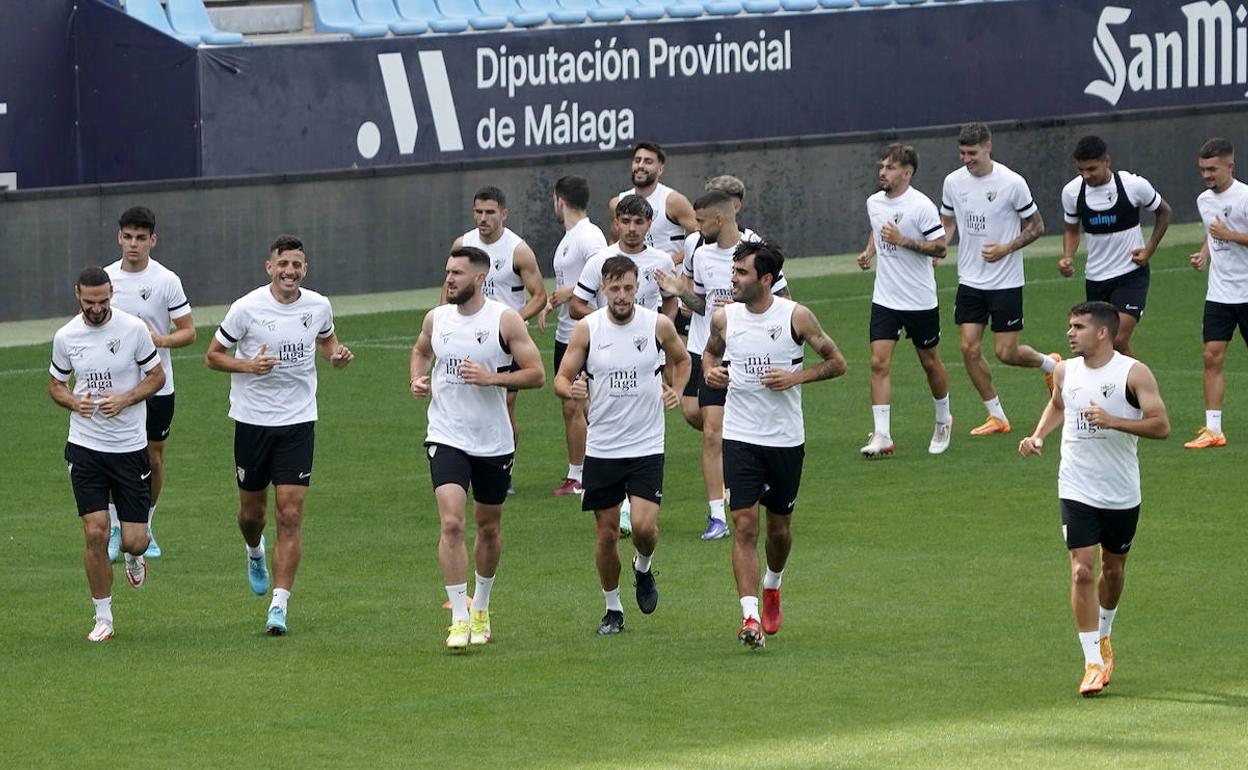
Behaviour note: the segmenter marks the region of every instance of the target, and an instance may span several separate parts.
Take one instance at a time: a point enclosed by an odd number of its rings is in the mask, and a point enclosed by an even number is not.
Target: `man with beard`
[[[108,640],[114,633],[111,602],[112,570],[107,550],[109,535],[109,500],[114,501],[121,523],[121,548],[124,553],[127,578],[136,590],[144,584],[147,570],[143,555],[149,544],[147,530],[151,469],[147,452],[146,423],[146,400],[164,385],[165,375],[148,327],[138,318],[111,308],[112,285],[106,272],[97,266],[81,270],[74,287],[81,313],[55,333],[50,368],[49,393],[53,401],[71,412],[65,457],[85,539],[84,564],[95,609],[95,625],[86,638],[94,643]],[[72,392],[68,386],[71,376],[76,380]]]
[[[665,169],[666,155],[660,145],[649,142],[640,142],[634,146],[631,170],[633,189],[623,191],[609,201],[608,208],[608,219],[611,224],[611,241],[619,239],[616,228],[615,207],[622,198],[629,195],[638,195],[646,199],[651,206],[656,218],[646,236],[646,245],[672,255],[674,261],[679,262],[683,257],[683,242],[686,234],[694,231],[697,226],[694,210],[686,196],[665,185],[660,181]]]
[[[272,595],[265,630],[271,636],[286,635],[288,603],[302,554],[301,527],[304,503],[313,469],[317,381],[315,357],[317,351],[338,370],[347,367],[354,354],[337,340],[330,302],[325,296],[301,286],[309,267],[302,242],[296,236],[282,235],[273,242],[265,266],[272,281],[234,301],[213,337],[205,358],[208,368],[231,373],[229,416],[235,421],[234,453],[240,501],[238,524],[246,545],[249,583],[254,593],[264,596],[271,584],[265,562],[265,527],[269,485],[273,485],[277,537],[273,559]]]
[[[664,407],[672,409],[679,405],[679,393],[689,375],[689,359],[670,319],[637,303],[638,267],[628,256],[618,255],[606,259],[601,268],[601,282],[606,304],[580,321],[574,329],[553,388],[560,397],[582,403],[588,398],[590,411],[582,509],[595,513],[597,536],[595,558],[607,609],[597,632],[601,635],[619,634],[625,623],[619,592],[620,559],[618,549],[621,501],[631,501],[633,542],[636,549],[633,565],[638,606],[645,615],[654,612],[659,598],[651,565],[658,538],[657,517],[662,495],[664,452]],[[672,387],[664,384],[661,378],[663,354],[674,371]]]
[[[501,515],[509,484],[515,445],[506,412],[506,390],[540,388],[546,379],[540,356],[519,313],[485,297],[483,287],[492,261],[482,249],[465,247],[452,251],[446,263],[447,303],[427,312],[411,355],[409,386],[414,398],[431,398],[425,444],[440,521],[438,554],[453,618],[445,644],[450,650],[485,644],[491,639],[490,596],[501,552]],[[470,616],[466,581],[468,560],[464,537],[468,488],[472,488],[476,529],[474,552],[476,580]]]

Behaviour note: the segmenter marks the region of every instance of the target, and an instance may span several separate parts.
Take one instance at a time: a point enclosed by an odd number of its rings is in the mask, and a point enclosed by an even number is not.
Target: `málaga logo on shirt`
[[[313,317],[313,313],[309,312],[301,313],[300,320],[305,329],[310,327],[310,324]]]
[[[770,325],[766,328],[766,332],[773,341],[777,340],[783,331],[783,327],[780,325]]]
[[[1115,391],[1116,387],[1113,383],[1105,383],[1100,386],[1100,391],[1105,398],[1109,398]]]
[[[985,193],[986,198],[989,202],[993,202],[997,196],[997,191],[991,190]]]
[[[645,335],[638,335],[633,337],[632,341],[635,348],[640,352],[644,350],[648,341],[648,337]]]
[[[489,337],[489,329],[478,329],[474,332],[474,336],[478,343],[479,344],[484,344],[485,340]]]
[[[150,297],[153,292],[153,287],[144,285],[140,288],[139,292],[142,299],[146,301]]]
[[[119,349],[120,343],[119,338],[111,338],[106,341],[106,345],[108,349],[111,353],[115,355]]]

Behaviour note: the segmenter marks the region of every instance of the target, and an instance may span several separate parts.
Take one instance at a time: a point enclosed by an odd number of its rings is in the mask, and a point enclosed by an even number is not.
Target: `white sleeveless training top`
[[[461,237],[461,244],[466,247],[474,247],[485,251],[490,258],[491,264],[484,286],[485,297],[499,302],[512,309],[519,311],[525,303],[525,289],[523,281],[516,271],[513,259],[515,250],[524,240],[508,228],[504,228],[502,235],[494,243],[486,244],[481,240],[479,231],[475,229],[469,231]]]
[[[593,457],[607,459],[644,457],[664,453],[664,421],[660,375],[662,366],[656,339],[657,312],[640,306],[634,306],[633,318],[626,324],[620,326],[609,317],[609,308],[598,309],[585,318],[590,335],[586,367],[589,377],[590,404],[586,454]]]
[[[428,413],[427,442],[452,446],[476,457],[495,457],[514,453],[514,441],[506,407],[506,388],[499,386],[480,386],[465,383],[459,373],[459,365],[469,359],[491,371],[503,371],[512,365],[512,355],[502,347],[500,320],[506,308],[500,303],[487,299],[482,309],[470,316],[461,315],[459,306],[447,304],[434,309],[431,340],[435,356],[431,379],[432,395]]]
[[[800,385],[778,392],[769,390],[759,379],[768,370],[798,371],[803,365],[803,344],[793,339],[792,316],[797,303],[782,297],[773,296],[771,307],[762,314],[751,313],[745,303],[733,303],[724,307],[726,320],[724,364],[729,368],[730,377],[723,417],[723,438],[769,447],[794,447],[804,443],[804,429]]]
[[[1104,366],[1094,369],[1087,367],[1083,358],[1067,359],[1061,396],[1065,405],[1065,414],[1058,479],[1059,497],[1106,509],[1127,509],[1138,505],[1141,499],[1136,436],[1125,432],[1091,427],[1082,414],[1093,401],[1115,417],[1139,419],[1143,411],[1127,401],[1127,376],[1136,359],[1115,352],[1113,358]]]

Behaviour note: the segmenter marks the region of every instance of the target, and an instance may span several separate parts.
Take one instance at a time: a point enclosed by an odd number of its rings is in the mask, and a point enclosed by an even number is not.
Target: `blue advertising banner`
[[[677,23],[599,25],[503,33],[231,49],[229,67],[206,63],[201,72],[203,174],[210,175],[260,173],[616,149],[644,137],[672,144],[707,143],[915,128],[975,121],[1020,120],[1243,101],[1248,83],[1248,30],[1243,11],[1223,1],[1125,0],[1114,3],[1085,0],[1018,0],[861,11],[708,19]]]

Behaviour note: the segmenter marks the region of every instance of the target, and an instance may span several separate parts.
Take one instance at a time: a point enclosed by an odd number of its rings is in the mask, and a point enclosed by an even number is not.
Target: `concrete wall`
[[[452,164],[293,176],[120,185],[0,194],[0,259],[6,278],[0,285],[0,322],[73,314],[72,282],[80,267],[117,259],[116,218],[128,205],[145,204],[157,213],[159,242],[154,255],[181,275],[193,305],[227,303],[265,280],[263,265],[269,243],[280,232],[294,232],[307,243],[310,269],[307,286],[333,295],[415,288],[438,284],[447,246],[471,226],[471,195],[483,184],[499,185],[509,196],[510,225],[529,241],[549,275],[550,257],[562,233],[553,216],[550,197],[555,178],[576,173],[591,180],[591,218],[605,229],[605,205],[613,194],[629,186],[628,151],[477,164]],[[866,239],[865,198],[874,191],[877,149],[895,137],[876,135],[671,149],[664,181],[695,199],[707,177],[733,172],[749,187],[742,221],[779,242],[790,255],[801,256],[857,251]],[[1203,189],[1195,168],[1195,151],[1208,136],[1221,135],[1242,146],[1248,141],[1248,111],[1238,108],[1195,113],[1157,113],[1110,120],[994,126],[994,157],[1027,177],[1051,233],[1061,231],[1060,187],[1075,174],[1068,156],[1078,136],[1097,132],[1109,143],[1115,167],[1146,175],[1172,204],[1178,221],[1196,220],[1195,196]],[[922,159],[914,185],[936,200],[945,174],[957,166],[956,128],[907,133],[900,138],[916,145]]]

